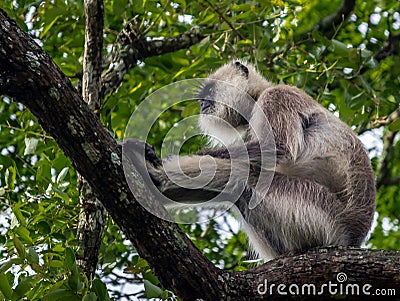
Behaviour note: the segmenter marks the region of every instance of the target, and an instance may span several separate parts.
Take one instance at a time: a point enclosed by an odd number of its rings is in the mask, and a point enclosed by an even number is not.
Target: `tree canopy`
[[[203,77],[232,58],[240,58],[250,61],[272,82],[290,84],[302,89],[352,127],[365,144],[374,168],[378,193],[375,222],[366,247],[373,249],[400,250],[399,214],[400,210],[400,145],[398,132],[400,128],[400,58],[399,54],[400,28],[400,2],[379,0],[367,1],[280,1],[238,2],[206,0],[192,1],[152,1],[106,0],[104,4],[104,22],[101,65],[101,84],[96,106],[91,108],[116,141],[122,138],[131,114],[144,99],[159,88],[179,80]],[[44,74],[19,79],[19,83],[10,88],[7,81],[16,78],[22,68],[4,62],[7,26],[4,22],[0,41],[0,300],[96,300],[139,298],[177,298],[165,281],[159,281],[152,272],[154,262],[149,263],[147,247],[134,246],[127,239],[140,241],[140,230],[131,236],[119,231],[122,221],[107,219],[101,240],[95,279],[88,278],[77,263],[79,238],[76,231],[80,216],[77,169],[90,168],[71,156],[74,151],[67,146],[59,147],[72,141],[53,125],[44,125],[42,111],[56,119],[60,126],[65,123],[52,111],[55,107],[42,108],[32,100],[47,97],[35,90],[35,84]],[[43,48],[81,94],[85,45],[85,10],[83,1],[48,1],[0,0],[0,8]],[[237,272],[250,269],[245,237],[230,214],[206,223],[179,226],[211,262],[221,268]],[[159,150],[168,131],[183,118],[198,113],[198,106],[194,101],[172,107],[158,119],[146,141]],[[47,59],[29,49],[25,52],[33,71],[42,68]],[[194,153],[203,147],[204,141],[197,137],[184,144],[180,153]],[[100,125],[89,117],[86,129]],[[114,182],[105,175],[104,186],[112,186]],[[181,267],[177,267],[169,272],[177,277]],[[144,286],[123,288],[134,283],[144,283]],[[60,84],[68,86],[60,75],[56,74]],[[143,221],[142,227],[151,227],[150,222]],[[100,22],[97,16],[91,16],[93,23]],[[168,246],[160,242],[160,252]],[[78,112],[81,106],[67,108]],[[167,223],[172,233],[177,230]],[[194,277],[187,282],[198,280]]]

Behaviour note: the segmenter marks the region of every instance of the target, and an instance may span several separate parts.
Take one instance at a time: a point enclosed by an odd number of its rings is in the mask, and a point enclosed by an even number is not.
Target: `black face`
[[[205,85],[201,87],[197,95],[197,98],[200,102],[201,110],[199,111],[203,114],[206,114],[213,110],[215,103],[213,99],[214,98],[215,88],[215,82],[210,81],[205,84]]]

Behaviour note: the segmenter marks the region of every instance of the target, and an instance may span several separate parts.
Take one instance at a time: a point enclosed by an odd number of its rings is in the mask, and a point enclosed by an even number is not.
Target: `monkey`
[[[200,103],[199,127],[204,134],[210,137],[212,147],[193,155],[168,157],[161,160],[157,158],[153,148],[146,146],[146,165],[152,179],[159,191],[177,201],[208,199],[214,197],[226,189],[232,172],[234,172],[233,183],[222,199],[232,202],[239,213],[252,250],[262,259],[267,261],[284,254],[302,252],[312,248],[328,246],[361,246],[370,229],[374,215],[376,194],[373,171],[367,154],[360,140],[345,123],[299,88],[283,84],[273,84],[261,75],[252,64],[239,60],[233,60],[211,73],[200,87],[197,96]],[[201,174],[215,177],[197,187],[193,180]],[[269,178],[265,185],[257,185],[260,179]],[[268,162],[273,152],[275,159]],[[249,163],[243,164],[245,156]],[[267,160],[262,160],[265,151]],[[235,198],[231,197],[236,193],[240,195]]]

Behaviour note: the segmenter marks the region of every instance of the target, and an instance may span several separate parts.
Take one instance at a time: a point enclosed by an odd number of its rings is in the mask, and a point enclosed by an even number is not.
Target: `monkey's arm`
[[[228,200],[233,199],[233,195],[240,195],[239,190],[248,180],[249,171],[246,172],[246,164],[239,160],[234,163],[229,159],[223,159],[227,154],[223,154],[220,158],[209,155],[172,156],[162,160],[158,158],[153,148],[143,141],[136,139],[128,139],[123,142],[123,155],[125,159],[129,161],[142,176],[145,183],[150,186],[156,186],[159,191],[171,199],[178,202],[197,202],[209,200],[220,194],[223,199]]]

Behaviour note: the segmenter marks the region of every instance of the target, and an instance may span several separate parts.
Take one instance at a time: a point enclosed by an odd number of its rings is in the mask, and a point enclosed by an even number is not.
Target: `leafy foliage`
[[[112,51],[112,46],[125,22],[135,17],[140,30],[144,32],[147,39],[163,39],[181,34],[195,27],[203,28],[204,39],[190,48],[163,55],[143,58],[124,78],[124,83],[104,100],[100,114],[103,123],[117,139],[121,138],[130,115],[144,98],[159,88],[177,80],[205,77],[207,73],[234,57],[244,58],[254,63],[260,71],[274,82],[282,82],[300,87],[363,135],[370,133],[377,135],[378,149],[370,143],[369,150],[378,181],[377,214],[374,230],[368,243],[372,247],[386,249],[400,249],[399,213],[400,209],[399,170],[400,142],[395,137],[400,128],[399,119],[379,123],[399,109],[400,59],[398,55],[378,56],[393,36],[400,35],[399,1],[358,1],[353,14],[336,28],[333,38],[329,38],[322,32],[311,30],[321,19],[335,12],[341,1],[280,1],[238,2],[206,0],[192,1],[156,1],[106,0],[104,4],[105,11],[104,54],[106,58]],[[172,293],[162,289],[145,261],[140,258],[110,220],[105,232],[99,260],[100,267],[97,279],[87,279],[77,266],[75,257],[77,216],[79,212],[76,175],[69,160],[60,150],[52,138],[45,133],[30,112],[5,96],[0,99],[0,258],[0,300],[109,300],[109,295],[120,299],[133,289],[135,297],[171,299],[175,298]],[[83,1],[69,0],[42,1],[0,0],[0,6],[47,51],[72,82],[79,85],[82,63],[85,28],[84,24]],[[198,247],[216,264],[225,268],[240,270],[248,267],[245,239],[242,233],[228,227],[231,216],[224,216],[220,222],[182,226]],[[196,104],[188,103],[170,109],[158,119],[148,139],[149,143],[160,149],[163,138],[170,128],[182,118],[198,112]],[[201,138],[194,138],[193,142],[184,144],[181,153],[194,153],[202,146]],[[144,287],[124,289],[123,284],[144,282]],[[373,131],[373,127],[381,127],[380,132]]]

